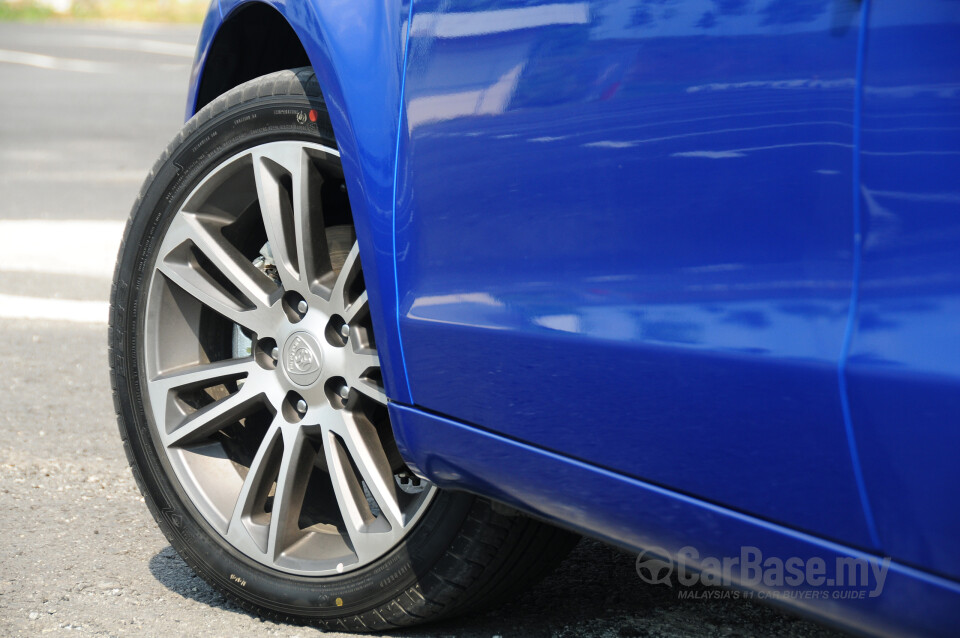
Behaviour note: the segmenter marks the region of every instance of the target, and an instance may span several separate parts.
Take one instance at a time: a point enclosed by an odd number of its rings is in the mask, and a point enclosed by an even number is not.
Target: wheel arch
[[[409,0],[356,0],[350,3],[333,3],[322,0],[218,0],[214,0],[202,29],[191,77],[186,116],[190,117],[225,91],[259,75],[296,66],[312,66],[320,85],[338,145],[358,237],[378,344],[386,344],[380,353],[385,386],[391,399],[411,403],[398,328],[393,231],[395,163],[401,106],[401,75]]]
[[[192,107],[194,113],[220,95],[241,84],[260,76],[276,71],[307,66],[311,64],[298,35],[279,11],[267,4],[255,2],[241,5],[223,21],[210,42],[199,78]]]

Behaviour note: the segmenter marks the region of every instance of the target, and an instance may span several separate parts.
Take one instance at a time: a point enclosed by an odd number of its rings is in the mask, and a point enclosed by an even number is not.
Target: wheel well
[[[310,65],[309,59],[298,37],[286,20],[279,12],[266,4],[250,3],[231,14],[218,31],[208,54],[198,90],[195,109],[199,110],[214,99],[232,88],[257,77],[276,71]]]

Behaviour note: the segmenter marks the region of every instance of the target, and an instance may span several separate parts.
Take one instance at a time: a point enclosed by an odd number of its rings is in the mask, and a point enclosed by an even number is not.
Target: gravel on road
[[[150,516],[127,465],[117,431],[107,371],[105,326],[2,320],[0,324],[0,379],[0,494],[0,636],[58,634],[104,636],[320,636],[318,629],[265,622],[234,606],[192,573],[167,543]],[[405,636],[453,636],[472,638],[499,636],[613,637],[634,636],[830,636],[830,631],[763,605],[744,600],[679,600],[675,588],[645,585],[634,572],[635,556],[592,541],[584,541],[556,572],[539,585],[499,609],[401,633]]]

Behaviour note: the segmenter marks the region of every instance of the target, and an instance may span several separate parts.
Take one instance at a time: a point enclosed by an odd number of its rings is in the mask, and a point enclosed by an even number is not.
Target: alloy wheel
[[[154,441],[190,502],[228,545],[257,562],[294,575],[323,575],[347,572],[381,558],[405,536],[428,506],[437,489],[407,472],[393,442],[367,294],[337,151],[323,145],[281,140],[249,149],[220,164],[188,195],[163,236],[149,283],[142,330],[141,375]]]

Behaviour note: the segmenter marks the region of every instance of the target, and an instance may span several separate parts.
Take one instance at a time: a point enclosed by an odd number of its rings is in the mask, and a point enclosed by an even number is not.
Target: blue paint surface
[[[696,2],[653,5],[628,2],[481,4],[461,0],[436,5],[415,0],[405,94],[408,139],[403,140],[397,231],[401,329],[414,404],[584,461],[856,546],[876,549],[861,503],[837,379],[851,302],[854,269],[852,192],[859,23],[859,9],[798,13],[795,5],[746,4],[700,28]]]
[[[960,4],[938,0],[906,3],[872,3],[864,80],[859,192],[862,209],[863,238],[859,317],[846,368],[853,423],[860,446],[864,475],[885,552],[908,563],[956,578],[960,576],[960,513],[960,463],[956,462],[960,445]]]
[[[398,444],[412,468],[444,486],[475,491],[629,548],[689,544],[727,555],[746,544],[762,544],[772,555],[892,557],[891,576],[883,595],[865,602],[795,599],[786,604],[842,625],[874,633],[950,635],[959,623],[960,451],[960,3],[945,0],[788,2],[587,0],[580,2],[513,0],[316,1],[271,2],[299,35],[320,79],[344,163]],[[191,90],[191,104],[217,29],[250,2],[223,0],[204,25]]]

